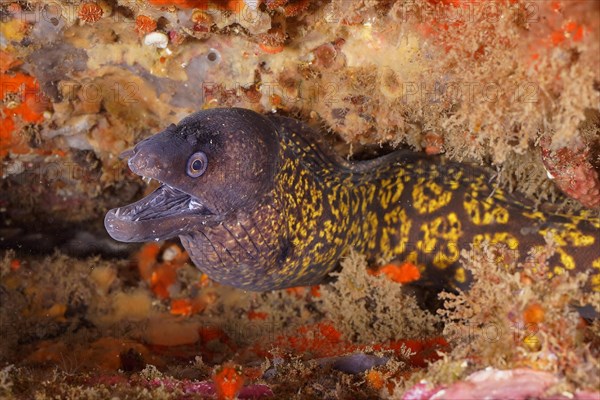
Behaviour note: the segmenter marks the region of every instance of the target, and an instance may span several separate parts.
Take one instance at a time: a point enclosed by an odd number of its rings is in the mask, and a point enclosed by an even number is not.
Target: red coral
[[[156,21],[150,17],[143,15],[138,15],[135,22],[136,26],[135,28],[136,32],[140,35],[145,35],[152,32],[156,29],[157,25]]]
[[[156,296],[162,299],[166,299],[170,298],[170,289],[177,281],[177,271],[189,258],[187,253],[175,245],[169,246],[163,250],[162,254],[163,262],[157,261],[161,252],[161,247],[155,243],[149,243],[142,247],[136,256],[139,271],[142,278],[149,283],[152,290]],[[175,314],[185,314],[185,308],[183,303],[175,302]],[[194,303],[190,311],[199,312],[203,307]],[[172,253],[167,257],[167,252]]]
[[[160,7],[166,7],[173,6],[184,9],[196,8],[202,10],[214,9],[219,10],[239,12],[243,3],[241,0],[149,0],[149,4]]]
[[[179,299],[175,299],[171,300],[170,309],[170,313],[174,315],[189,316],[203,311],[206,306],[199,295],[196,299],[189,299],[185,298]]]
[[[31,149],[22,135],[17,135],[15,131],[17,126],[15,117],[19,117],[22,121],[30,123],[40,123],[43,119],[43,113],[48,105],[48,101],[41,93],[37,81],[31,76],[20,73],[11,75],[7,74],[0,74],[0,97],[5,100],[5,104],[0,110],[0,157],[4,157],[10,152],[14,154],[22,154],[29,153]]]
[[[247,316],[249,320],[266,320],[268,316],[268,314],[264,312],[259,312],[251,310],[249,312],[248,310]]]
[[[213,378],[218,398],[219,399],[234,399],[244,385],[244,377],[242,373],[241,367],[237,366],[232,363],[225,363],[223,366],[217,367]]]
[[[271,54],[275,54],[280,52],[284,49],[284,45],[286,38],[286,34],[280,26],[275,26],[259,36],[259,47],[265,52]]]
[[[397,283],[406,284],[420,279],[420,273],[417,266],[409,262],[406,262],[399,265],[393,264],[388,264],[374,271],[369,271],[369,274],[377,276],[383,274],[387,275],[387,278]]]
[[[267,9],[271,10],[282,9],[283,13],[286,17],[292,17],[300,15],[303,12],[307,10],[310,4],[310,0],[266,0]]]
[[[326,321],[311,325],[300,326],[293,335],[278,335],[275,340],[266,344],[256,343],[253,349],[254,354],[263,357],[271,357],[270,349],[278,348],[284,351],[290,351],[296,354],[309,354],[314,358],[334,357],[355,352],[372,351],[391,351],[401,358],[406,350],[410,349],[413,354],[409,361],[412,367],[425,367],[427,363],[439,359],[438,350],[447,350],[448,344],[444,338],[438,337],[409,340],[393,340],[380,343],[357,344],[343,338],[342,333],[330,323]]]
[[[266,2],[267,9],[272,11],[280,7],[282,7],[289,1],[287,0],[268,0],[264,1]]]
[[[98,4],[94,3],[82,3],[79,9],[78,14],[79,18],[83,21],[90,23],[94,23],[101,19],[103,12],[102,8]]]

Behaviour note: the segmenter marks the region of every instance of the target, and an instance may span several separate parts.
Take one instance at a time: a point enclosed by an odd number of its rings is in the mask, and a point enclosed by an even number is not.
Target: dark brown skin
[[[130,152],[129,167],[137,174],[159,180],[163,184],[155,192],[134,204],[109,211],[105,220],[106,229],[113,238],[130,243],[179,237],[195,265],[216,281],[247,290],[260,291],[320,283],[336,266],[340,258],[352,248],[367,255],[370,260],[398,258],[418,265],[424,274],[421,284],[439,289],[466,285],[469,275],[458,265],[460,250],[484,241],[503,244],[520,251],[522,261],[527,254],[524,249],[545,244],[544,235],[552,234],[558,246],[557,254],[551,261],[552,272],[558,273],[565,269],[591,270],[589,286],[600,291],[600,219],[587,211],[574,216],[547,214],[535,211],[517,195],[509,195],[490,185],[485,169],[405,151],[398,151],[371,161],[347,162],[319,144],[318,134],[299,121],[277,116],[264,116],[245,109],[213,109],[196,113],[141,142]]]

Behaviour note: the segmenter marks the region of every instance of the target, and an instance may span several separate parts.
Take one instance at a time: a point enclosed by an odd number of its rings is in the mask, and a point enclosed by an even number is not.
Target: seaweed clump
[[[580,311],[594,307],[596,315],[600,309],[600,293],[584,290],[587,274],[572,275],[567,272],[548,279],[549,266],[548,261],[555,251],[552,240],[548,238],[546,247],[532,249],[527,262],[522,265],[514,263],[507,268],[497,265],[497,257],[508,257],[508,250],[487,244],[462,253],[465,266],[473,273],[474,283],[468,292],[444,293],[440,294],[445,306],[437,312],[444,323],[444,336],[449,341],[452,350],[430,366],[427,372],[427,381],[431,384],[447,384],[464,378],[469,374],[491,367],[501,370],[515,370],[522,368],[555,374],[556,380],[541,397],[583,390],[597,390],[600,384],[600,361],[598,320],[590,324],[580,316]],[[423,376],[417,373],[414,380]]]
[[[436,328],[439,324],[439,317],[419,307],[417,300],[414,296],[402,290],[402,286],[384,277],[373,276],[368,273],[368,264],[365,257],[355,252],[351,252],[342,262],[341,272],[333,274],[337,280],[331,284],[322,287],[322,304],[320,308],[342,333],[350,339],[365,343],[381,342],[387,340],[428,337],[436,334]]]

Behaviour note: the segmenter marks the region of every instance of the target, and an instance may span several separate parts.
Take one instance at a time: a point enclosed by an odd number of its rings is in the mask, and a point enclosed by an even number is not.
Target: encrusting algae
[[[522,240],[518,250],[498,245],[492,233],[463,244],[455,255],[457,277],[473,277],[470,289],[449,290],[423,310],[414,282],[429,277],[417,258],[372,258],[360,246],[344,256],[330,283],[250,294],[217,283],[194,267],[178,241],[150,242],[139,247],[118,244],[106,236],[101,221],[107,210],[135,201],[157,187],[132,174],[117,155],[197,110],[237,107],[300,119],[327,141],[332,130],[342,138],[334,145],[338,154],[356,160],[380,156],[379,145],[405,146],[420,152],[493,167],[497,173],[484,182],[496,196],[511,197],[516,189],[532,200],[531,221],[548,211],[596,221],[600,192],[599,155],[600,10],[593,1],[507,1],[435,0],[352,2],[336,0],[92,1],[6,1],[0,4],[0,241],[0,398],[271,398],[294,399],[317,398],[389,399],[486,397],[492,389],[498,398],[598,398],[600,326],[593,309],[600,311],[599,293],[587,290],[597,284],[597,262],[583,272],[554,268],[569,261],[569,242],[585,239],[575,227],[560,232],[542,228],[532,233],[541,239],[534,247]],[[443,203],[447,192],[430,186],[424,193]]]

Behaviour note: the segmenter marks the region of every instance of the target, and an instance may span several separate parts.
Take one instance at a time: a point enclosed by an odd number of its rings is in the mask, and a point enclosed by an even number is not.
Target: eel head
[[[159,181],[160,185],[154,192],[135,203],[110,210],[105,217],[105,229],[114,239],[125,242],[140,242],[154,240],[161,240],[188,233],[220,222],[240,211],[250,213],[273,187],[278,163],[279,141],[276,127],[266,118],[250,110],[231,108],[204,110],[188,116],[177,125],[172,125],[163,131],[140,142],[132,149],[125,152],[130,170],[141,176]]]

